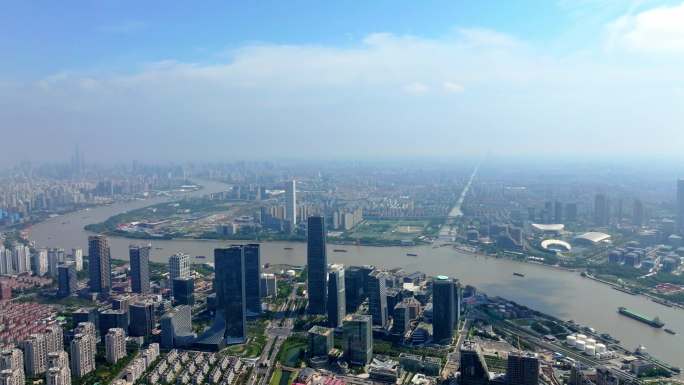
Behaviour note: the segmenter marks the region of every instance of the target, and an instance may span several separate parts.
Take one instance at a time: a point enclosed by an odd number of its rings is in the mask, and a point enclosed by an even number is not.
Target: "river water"
[[[562,319],[571,319],[602,332],[607,332],[622,341],[623,346],[631,349],[643,343],[655,357],[684,368],[684,344],[682,335],[673,336],[618,314],[617,307],[624,306],[649,316],[659,316],[670,329],[684,333],[684,310],[665,307],[640,296],[634,296],[617,291],[605,285],[583,278],[579,274],[537,265],[461,253],[449,247],[435,248],[431,246],[403,247],[328,246],[328,262],[348,264],[372,264],[386,268],[400,267],[409,272],[420,270],[430,275],[445,274],[458,278],[465,284],[470,284],[490,295],[501,296]],[[87,248],[87,232],[82,228],[87,224],[101,222],[113,215],[164,201],[163,199],[151,199],[144,201],[125,202],[72,213],[49,219],[32,227],[30,237],[40,247]],[[159,240],[152,242],[151,260],[165,263],[172,253],[182,251],[194,256],[202,255],[212,262],[213,249],[237,242],[190,240]],[[262,244],[262,263],[304,265],[306,260],[306,243],[266,242]],[[127,259],[128,246],[132,240],[111,236],[110,243],[113,258]],[[205,188],[190,195],[199,195],[226,189],[224,184],[202,181]],[[524,278],[513,276],[513,272],[524,273]],[[333,252],[333,249],[346,249],[348,252]],[[406,253],[415,253],[418,257],[408,257]]]

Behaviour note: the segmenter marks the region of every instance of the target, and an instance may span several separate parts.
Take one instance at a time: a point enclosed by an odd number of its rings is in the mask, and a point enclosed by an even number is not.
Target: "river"
[[[655,357],[684,368],[684,344],[681,335],[673,336],[618,314],[617,307],[624,306],[649,316],[658,316],[673,330],[684,333],[684,311],[659,305],[641,296],[634,296],[617,291],[606,285],[583,278],[578,274],[543,266],[487,257],[464,254],[449,247],[435,248],[428,246],[405,247],[329,246],[328,262],[348,264],[372,264],[384,267],[400,267],[409,272],[420,270],[430,275],[446,274],[460,279],[462,283],[472,285],[490,295],[501,296],[562,319],[572,319],[584,325],[588,325],[601,332],[607,332],[622,341],[623,346],[631,349],[643,343]],[[86,224],[101,222],[113,215],[164,201],[157,199],[119,203],[76,212],[49,219],[32,227],[29,238],[42,247],[86,248],[88,232],[83,229]],[[213,249],[237,242],[192,240],[159,240],[152,242],[151,260],[165,262],[175,251],[183,251],[195,256],[202,255],[212,262]],[[262,263],[304,265],[306,260],[306,243],[266,242],[262,244]],[[136,241],[112,236],[110,242],[113,258],[127,259],[128,245]],[[197,195],[224,190],[226,185],[212,182],[202,182],[204,189],[190,194]],[[513,272],[524,273],[524,278],[513,276]],[[346,249],[348,252],[333,252],[333,249]],[[406,256],[407,252],[414,253],[417,257]]]

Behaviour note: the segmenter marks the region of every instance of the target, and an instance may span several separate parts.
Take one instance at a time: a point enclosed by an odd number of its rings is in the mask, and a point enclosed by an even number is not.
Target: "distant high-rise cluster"
[[[30,248],[24,245],[18,244],[10,248],[6,248],[0,242],[0,275],[24,274],[31,271],[31,257]]]

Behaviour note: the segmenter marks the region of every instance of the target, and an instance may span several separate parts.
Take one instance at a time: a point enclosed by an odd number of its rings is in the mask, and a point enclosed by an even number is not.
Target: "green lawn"
[[[278,362],[286,366],[294,367],[298,367],[301,361],[303,361],[305,351],[307,347],[307,343],[306,339],[292,336],[285,341],[281,347],[277,357]]]

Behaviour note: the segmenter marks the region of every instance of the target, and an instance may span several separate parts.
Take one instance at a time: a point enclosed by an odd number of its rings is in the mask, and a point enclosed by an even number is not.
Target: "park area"
[[[397,243],[403,241],[416,241],[418,237],[425,235],[429,235],[439,230],[439,224],[429,219],[369,219],[365,220],[357,226],[344,234],[344,238],[357,240],[370,243]]]

